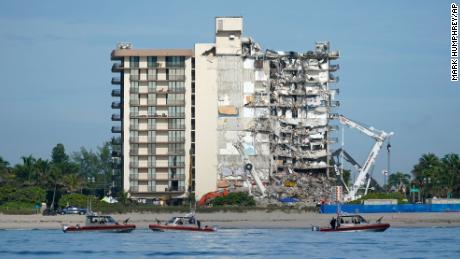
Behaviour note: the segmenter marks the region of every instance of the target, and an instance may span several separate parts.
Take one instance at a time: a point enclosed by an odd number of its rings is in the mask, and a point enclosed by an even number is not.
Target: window
[[[139,69],[131,69],[130,72],[130,80],[139,80],[139,73],[140,75]]]
[[[148,146],[148,154],[151,155],[155,155],[156,153],[156,145],[151,143],[149,143]]]
[[[184,99],[185,101],[185,94],[168,94],[167,97],[167,103],[170,104],[174,104],[181,105],[185,104]]]
[[[131,56],[133,57],[129,57],[130,67],[137,68],[139,67],[139,57],[137,56]]]
[[[153,68],[157,66],[156,63],[157,65],[157,57],[147,57],[147,65],[149,68]]]
[[[168,120],[168,128],[171,129],[185,129],[185,119],[172,119]]]
[[[172,92],[176,92],[185,91],[185,83],[180,81],[175,81],[173,82],[169,82],[168,85],[168,91]]]
[[[149,106],[148,109],[148,116],[155,116],[156,114],[156,107],[154,106]]]
[[[137,130],[139,125],[138,126],[138,122],[139,120],[137,119],[130,119],[130,129],[132,129]]]
[[[157,91],[156,90],[156,82],[149,81],[148,84],[148,91],[149,93]]]
[[[138,131],[130,131],[130,142],[134,142],[134,143],[138,142]]]
[[[170,68],[166,70],[167,75],[167,79],[170,80],[175,80],[179,81],[181,80],[185,80],[185,70],[182,68]]]
[[[148,156],[148,167],[150,168],[149,171],[153,168],[154,169],[156,165],[156,157],[154,156]],[[154,170],[153,173],[155,173]]]
[[[169,56],[171,57],[166,57],[166,66],[169,67],[184,67],[185,65],[185,57],[181,56]]]
[[[169,131],[168,134],[168,140],[172,142],[175,141],[179,142],[180,141],[184,141],[185,139],[185,132],[183,131]]]
[[[155,130],[156,124],[156,120],[154,119],[148,119],[148,129],[151,130]]]
[[[147,100],[148,105],[156,105],[156,94],[154,93],[149,93],[148,96],[148,102]]]
[[[168,151],[171,153],[184,153],[184,144],[182,143],[175,143],[173,144],[168,144]]]
[[[139,107],[137,106],[131,106],[130,109],[130,116],[138,116],[139,112]]]
[[[157,80],[157,76],[156,69],[148,69],[147,74],[148,80]]]
[[[177,106],[172,106],[168,107],[168,113],[170,117],[184,117],[185,115],[185,107]]]
[[[130,94],[130,104],[133,105],[139,105],[139,94],[135,93],[134,94]]]
[[[139,82],[137,81],[130,81],[130,93],[138,93],[139,91]]]
[[[148,131],[148,141],[152,142],[156,141],[156,131]]]
[[[169,156],[169,165],[170,167],[179,166],[183,166],[183,165],[185,161],[185,156]]]

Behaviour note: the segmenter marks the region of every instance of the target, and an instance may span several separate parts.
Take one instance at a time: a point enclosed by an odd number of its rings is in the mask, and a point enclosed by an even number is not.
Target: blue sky
[[[118,41],[130,41],[137,48],[191,48],[195,42],[212,42],[214,38],[214,16],[244,15],[244,34],[252,37],[265,48],[284,50],[306,51],[313,48],[315,41],[330,41],[332,48],[340,50],[342,56],[337,62],[342,68],[338,71],[341,105],[337,111],[357,121],[396,133],[392,139],[392,170],[410,171],[422,153],[431,152],[441,155],[452,152],[460,153],[459,118],[460,104],[458,100],[460,85],[449,81],[450,37],[449,25],[451,1],[290,1],[163,1],[66,1],[18,1],[2,0],[0,4],[0,74],[0,156],[15,164],[23,154],[47,158],[55,143],[63,143],[69,151],[76,151],[82,146],[93,149],[111,137],[111,90],[110,53]],[[371,148],[372,140],[353,130],[345,130],[346,147],[358,161],[363,161]],[[386,155],[383,149],[374,172],[378,175],[386,166]]]

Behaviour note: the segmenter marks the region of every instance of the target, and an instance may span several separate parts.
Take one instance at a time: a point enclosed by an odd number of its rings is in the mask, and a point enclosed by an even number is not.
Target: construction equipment
[[[212,192],[209,192],[202,196],[200,200],[198,201],[198,205],[201,206],[205,206],[207,202],[208,201],[215,198],[219,197],[223,197],[228,195],[230,192],[226,189],[222,190],[220,190]]]
[[[243,146],[240,138],[238,142],[233,143],[233,145],[238,151],[243,158],[244,164],[244,168],[245,172],[249,175],[250,174],[255,181],[261,193],[261,197],[265,197],[266,195],[266,189],[253,167],[253,162],[252,164],[244,150]],[[250,186],[249,187],[249,191],[251,191]]]
[[[347,201],[354,200],[360,197],[357,193],[359,189],[365,184],[370,170],[374,164],[377,156],[385,140],[394,134],[393,132],[388,133],[384,131],[375,129],[372,127],[365,127],[361,125],[356,122],[349,119],[342,115],[338,116],[340,123],[349,127],[354,128],[372,138],[376,141],[363,165],[359,170],[359,174],[351,188],[349,188],[349,192],[344,196],[344,200]]]

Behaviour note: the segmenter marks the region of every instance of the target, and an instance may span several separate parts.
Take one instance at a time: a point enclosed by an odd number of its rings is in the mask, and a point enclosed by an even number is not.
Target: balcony
[[[119,77],[112,77],[111,83],[115,85],[120,85],[121,83],[121,81]]]
[[[141,78],[140,77],[139,75],[130,75],[130,80],[137,81]]]
[[[330,71],[336,71],[340,68],[339,65],[340,64],[333,64],[335,65],[330,65],[329,68]]]
[[[185,81],[185,75],[167,75],[167,80],[170,81]]]
[[[112,114],[111,118],[113,122],[114,121],[121,121],[121,115],[119,114]]]
[[[111,140],[111,144],[114,145],[121,145],[121,140],[122,139],[113,137]]]
[[[121,72],[123,69],[124,68],[122,64],[120,63],[114,63],[112,66],[112,72]]]
[[[185,62],[178,63],[166,62],[166,67],[169,68],[185,68]]]
[[[169,188],[165,188],[165,192],[185,192],[185,187],[172,187],[170,186]]]
[[[112,97],[120,97],[121,95],[121,90],[119,89],[113,89],[112,92]]]
[[[119,102],[112,102],[111,106],[113,110],[114,109],[120,109],[121,107],[121,103]]]
[[[169,178],[169,180],[181,180],[181,181],[185,180],[185,175],[183,174],[171,174]]]
[[[121,161],[113,161],[111,165],[113,169],[121,169],[122,167],[122,165]]]
[[[112,157],[121,157],[121,152],[119,151],[112,151],[111,154]]]
[[[122,131],[122,130],[120,126],[112,126],[111,132],[114,133],[121,133]]]
[[[151,81],[155,81],[158,80],[158,75],[154,74],[156,75],[149,74],[151,75],[147,75],[147,80]]]

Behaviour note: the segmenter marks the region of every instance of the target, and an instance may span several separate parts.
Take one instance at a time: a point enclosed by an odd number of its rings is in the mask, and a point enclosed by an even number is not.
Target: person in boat
[[[336,228],[336,222],[337,222],[335,217],[332,217],[331,221],[330,222],[331,228],[334,229]]]

